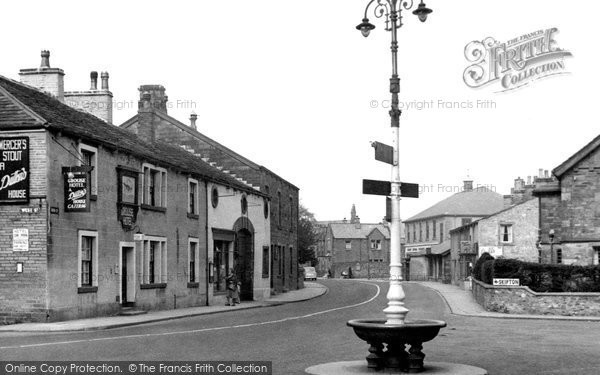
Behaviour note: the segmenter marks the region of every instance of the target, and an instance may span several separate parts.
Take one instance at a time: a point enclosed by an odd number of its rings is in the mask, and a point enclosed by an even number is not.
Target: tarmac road
[[[274,374],[302,374],[305,368],[320,363],[362,359],[368,354],[367,345],[356,337],[346,323],[350,319],[383,319],[382,309],[386,306],[387,282],[350,280],[318,280],[329,288],[329,293],[311,300],[277,306],[235,311],[102,331],[62,333],[0,333],[0,360],[164,360],[211,361],[228,360],[273,361]],[[492,374],[600,374],[600,322],[503,319],[471,317],[452,315],[443,299],[434,291],[419,284],[409,283],[405,285],[407,307],[411,309],[408,319],[444,319],[448,324],[434,341],[424,344],[425,360],[468,364],[485,368]]]

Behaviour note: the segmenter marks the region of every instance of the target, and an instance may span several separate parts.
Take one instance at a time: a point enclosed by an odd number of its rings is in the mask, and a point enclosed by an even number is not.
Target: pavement
[[[54,332],[89,331],[116,328],[209,314],[224,313],[241,310],[279,305],[312,299],[327,293],[328,289],[324,286],[316,282],[305,282],[305,288],[275,295],[263,301],[244,302],[235,306],[226,306],[218,305],[184,308],[172,310],[152,311],[142,315],[124,316],[112,316],[47,323],[25,323],[0,326],[0,332]],[[417,283],[436,291],[447,304],[452,314],[464,316],[490,318],[513,319],[535,319],[558,320],[587,321],[600,321],[600,317],[535,315],[509,314],[487,311],[475,301],[470,291],[464,289],[454,285],[435,282],[412,282],[408,283]]]
[[[534,319],[557,320],[586,321],[600,321],[600,317],[588,316],[570,316],[548,315],[537,315],[515,314],[510,314],[486,311],[481,305],[477,303],[472,295],[471,291],[467,290],[455,285],[436,282],[413,282],[420,284],[436,291],[446,302],[452,314],[466,316],[492,318],[515,319]]]
[[[0,326],[0,333],[5,332],[54,332],[87,331],[101,330],[150,323],[195,316],[229,312],[233,311],[272,306],[309,300],[327,293],[328,289],[319,283],[311,282],[305,282],[305,287],[299,290],[295,290],[275,295],[268,299],[261,301],[244,302],[234,306],[217,305],[185,308],[170,310],[152,311],[145,314],[128,316],[113,316],[73,320],[49,323],[24,323]]]

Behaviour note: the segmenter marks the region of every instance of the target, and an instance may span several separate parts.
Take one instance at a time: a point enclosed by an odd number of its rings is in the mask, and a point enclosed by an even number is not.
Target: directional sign
[[[387,145],[379,142],[372,142],[372,146],[375,150],[375,159],[382,162],[393,165],[393,154],[394,150],[393,147]]]
[[[402,182],[401,185],[401,196],[403,197],[418,198],[419,196],[419,186],[418,184],[410,183],[406,183]]]
[[[363,180],[363,194],[378,195],[389,196],[391,193],[391,183],[387,181],[369,180]],[[419,188],[418,184],[408,183],[401,182],[401,197],[419,198]]]
[[[367,180],[363,180],[363,194],[378,195],[389,196],[391,193],[391,184],[389,181]]]

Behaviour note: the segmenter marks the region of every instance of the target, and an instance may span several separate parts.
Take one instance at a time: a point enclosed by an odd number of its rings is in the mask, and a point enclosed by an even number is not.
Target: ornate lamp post
[[[363,36],[368,37],[370,33],[375,27],[369,20],[367,16],[370,9],[374,6],[373,12],[376,18],[385,18],[385,31],[390,31],[392,36],[391,46],[392,56],[392,76],[390,80],[390,90],[392,97],[390,114],[393,137],[393,158],[391,182],[391,196],[392,206],[390,250],[390,287],[387,295],[388,307],[384,309],[387,319],[386,324],[403,324],[408,310],[404,305],[405,295],[401,285],[402,277],[401,250],[400,187],[401,189],[399,158],[399,125],[401,112],[399,105],[400,80],[398,76],[398,60],[397,56],[398,50],[397,31],[402,25],[402,12],[410,10],[414,5],[413,0],[408,1],[388,0],[371,0],[366,7],[363,20],[356,28],[361,31]],[[412,13],[418,16],[419,20],[425,22],[431,10],[422,1]]]

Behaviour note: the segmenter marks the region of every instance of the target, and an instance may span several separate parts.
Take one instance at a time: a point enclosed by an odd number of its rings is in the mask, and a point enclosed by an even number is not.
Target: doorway
[[[234,252],[235,266],[235,271],[237,274],[238,279],[241,283],[241,287],[240,296],[241,300],[253,300],[253,277],[254,269],[253,264],[254,260],[253,251],[253,236],[251,232],[246,229],[240,229],[236,234],[235,248]]]
[[[120,299],[122,306],[132,306],[135,302],[135,293],[136,289],[135,278],[135,244],[131,243],[121,242],[120,245]]]

